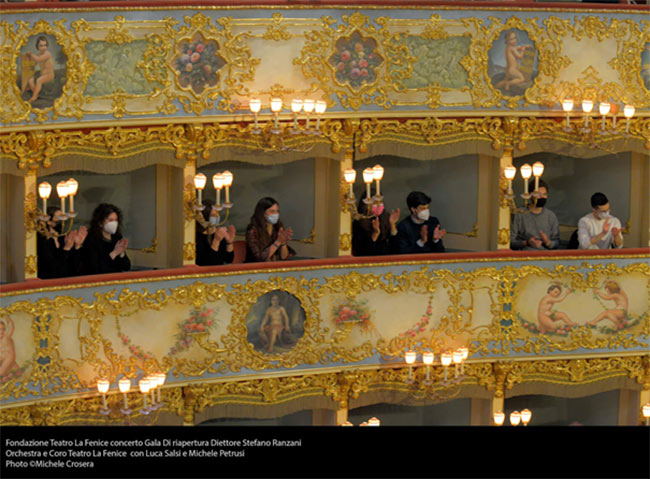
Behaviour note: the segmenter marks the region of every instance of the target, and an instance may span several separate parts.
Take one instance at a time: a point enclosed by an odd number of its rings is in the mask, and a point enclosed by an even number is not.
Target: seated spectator
[[[548,186],[545,182],[540,180],[538,185],[539,197],[528,204],[528,212],[520,213],[515,214],[511,230],[510,248],[514,250],[534,250],[557,249],[560,242],[559,223],[555,214],[545,207],[548,196]],[[534,180],[529,183],[529,189],[534,187]]]
[[[85,226],[80,227],[79,230],[71,230],[64,237],[62,234],[61,211],[57,206],[52,206],[47,209],[49,219],[45,222],[48,230],[39,232],[37,238],[37,276],[41,279],[47,279],[74,276],[80,275],[81,261],[80,249],[87,235],[87,230]]]
[[[204,209],[202,213],[205,223],[196,222],[196,236],[195,240],[196,248],[196,265],[203,266],[222,265],[232,263],[234,258],[234,249],[233,244],[236,233],[235,228],[232,224],[228,228],[221,226],[217,226],[219,222],[219,214],[213,207],[213,202],[206,198],[203,202]]]
[[[588,214],[580,219],[578,225],[578,239],[580,249],[599,249],[622,248],[623,244],[622,227],[619,219],[611,215],[611,210],[609,202],[605,194],[601,193],[594,193],[591,198],[592,211]]]
[[[365,191],[358,204],[358,211],[360,215],[367,216],[374,215],[370,218],[359,218],[354,220],[352,226],[352,252],[354,256],[375,256],[393,254],[397,251],[397,228],[396,224],[400,216],[400,212],[399,208],[391,211],[389,215],[385,209],[384,205],[373,205],[370,207],[363,201],[366,197]]]
[[[430,216],[429,205],[432,199],[422,192],[415,191],[409,194],[407,198],[407,205],[410,212],[410,216],[402,220],[398,225],[397,249],[399,254],[427,253],[436,252],[444,252],[445,250],[442,239],[446,234],[446,230],[442,228],[437,218]]]
[[[279,205],[277,201],[270,197],[266,197],[259,200],[246,231],[246,245],[247,249],[246,262],[260,262],[285,260],[295,255],[295,251],[287,244],[293,236],[293,232],[291,228],[285,229],[283,225],[279,220]]]
[[[126,252],[128,240],[122,237],[121,226],[123,220],[121,210],[114,205],[102,203],[94,210],[88,234],[83,250],[83,268],[86,274],[101,274],[128,271],[132,267]]]

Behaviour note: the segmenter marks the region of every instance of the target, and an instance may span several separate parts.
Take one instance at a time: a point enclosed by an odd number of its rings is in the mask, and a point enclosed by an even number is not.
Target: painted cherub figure
[[[506,66],[504,79],[497,83],[496,87],[509,91],[512,85],[518,85],[526,81],[524,74],[521,71],[519,65],[520,61],[524,56],[525,50],[528,48],[532,48],[532,45],[517,45],[517,34],[513,31],[511,31],[506,34],[505,42],[506,42],[505,52]]]
[[[34,61],[39,65],[40,71],[29,79],[23,89],[23,93],[28,89],[32,91],[32,95],[28,102],[33,103],[37,98],[44,84],[53,81],[55,77],[54,68],[54,63],[49,49],[49,42],[45,36],[39,36],[36,42],[37,55],[27,51],[25,56]]]
[[[547,293],[540,301],[538,307],[538,328],[541,333],[550,332],[555,332],[561,325],[558,323],[563,323],[568,326],[576,326],[577,324],[569,318],[566,313],[558,311],[553,311],[553,306],[557,303],[564,301],[568,294],[572,292],[571,288],[567,289],[563,295],[561,285],[554,283],[547,289]]]
[[[593,290],[595,294],[604,300],[614,302],[614,308],[604,311],[591,321],[585,324],[593,326],[606,319],[611,321],[617,329],[621,329],[625,327],[627,313],[629,301],[627,295],[616,281],[612,280],[607,280],[604,285],[604,289],[608,293],[604,293],[595,288]]]
[[[283,333],[291,334],[288,316],[284,307],[280,305],[278,295],[273,295],[271,299],[271,304],[267,309],[265,316],[260,326],[259,334],[263,341],[267,347],[267,352],[272,353],[276,341],[282,341],[282,337]]]
[[[14,325],[11,318],[7,317],[5,322],[0,321],[0,380],[12,372],[19,369],[19,368],[16,362],[16,356],[14,343],[12,337],[14,330]]]

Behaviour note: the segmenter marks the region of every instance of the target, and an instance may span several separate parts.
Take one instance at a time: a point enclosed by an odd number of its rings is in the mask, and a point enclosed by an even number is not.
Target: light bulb
[[[410,350],[405,353],[405,360],[407,364],[412,364],[415,362],[416,358],[416,352],[411,350]]]
[[[532,173],[532,168],[529,164],[525,163],[527,164],[522,165],[520,169],[521,175],[524,180],[528,180],[531,177]]]
[[[372,168],[367,168],[363,170],[363,179],[364,183],[369,184],[374,180],[374,169]]]
[[[383,177],[384,172],[384,168],[380,165],[376,165],[372,168],[373,170],[374,176],[374,180],[381,180]]]
[[[494,413],[493,416],[494,423],[499,426],[503,425],[503,424],[505,420],[505,415],[503,412],[499,411]]]
[[[315,108],[315,112],[318,114],[322,114],[326,111],[327,105],[328,104],[324,101],[320,100],[316,102]]]
[[[453,359],[453,357],[451,353],[449,352],[445,352],[441,354],[441,361],[442,365],[446,367],[450,365]]]
[[[194,184],[196,189],[202,190],[204,189],[206,185],[207,179],[206,175],[202,173],[199,173],[195,175],[194,180]]]
[[[610,103],[605,102],[601,102],[599,105],[599,113],[604,116],[608,114],[610,111],[611,107]]]
[[[461,352],[462,356],[462,360],[464,361],[468,358],[469,352],[469,351],[467,347],[462,347],[458,349]]]
[[[139,381],[139,388],[141,393],[146,394],[150,391],[151,387],[149,378],[144,378]]]
[[[131,382],[130,379],[126,378],[121,378],[118,383],[119,388],[120,392],[124,394],[129,392],[131,386]]]
[[[520,412],[517,411],[513,411],[510,415],[510,423],[514,426],[518,426],[521,421],[521,416]]]
[[[224,175],[221,173],[216,173],[213,177],[213,184],[214,188],[218,190],[222,188],[223,188],[225,180]]]
[[[632,105],[625,105],[624,108],[624,116],[629,119],[630,118],[634,116],[635,111],[635,107]]]
[[[534,176],[536,177],[540,177],[543,173],[544,169],[544,166],[540,161],[536,162],[532,165],[532,171]]]
[[[97,388],[100,393],[104,394],[109,390],[110,384],[108,380],[104,379],[101,379],[97,381]]]
[[[429,365],[431,365],[434,361],[434,353],[429,351],[423,353],[423,360],[424,364]]]
[[[521,416],[521,420],[524,425],[527,425],[530,421],[532,417],[532,412],[528,409],[523,409],[520,414]]]
[[[249,103],[249,107],[252,113],[258,113],[261,109],[261,100],[259,99],[250,99]]]
[[[158,373],[154,376],[156,376],[158,386],[160,387],[161,386],[165,383],[166,378],[166,374],[162,373]]]
[[[57,185],[56,190],[57,188],[57,193],[60,198],[64,198],[68,196],[68,186],[66,181],[60,181]]]
[[[356,170],[355,170],[351,168],[350,169],[346,169],[343,174],[345,179],[346,183],[351,184],[355,182],[356,178]]]
[[[297,114],[302,110],[303,106],[303,100],[301,99],[293,99],[291,104],[291,108],[293,113]]]
[[[452,357],[454,364],[460,364],[462,361],[463,355],[461,351],[459,350],[457,350],[453,352]]]
[[[589,100],[583,100],[582,104],[582,108],[584,113],[590,113],[593,109],[593,105],[594,107],[593,101]]]
[[[50,183],[46,182],[41,182],[38,187],[39,195],[41,199],[48,199],[50,196],[52,189],[52,187]]]
[[[572,99],[566,99],[562,101],[562,107],[564,111],[568,113],[569,112],[573,109],[574,104]]]
[[[368,426],[380,426],[380,420],[374,416],[367,421]]]
[[[227,170],[222,173],[223,178],[224,176],[224,181],[223,185],[226,187],[231,187],[234,179],[234,174]]]
[[[504,175],[507,180],[513,180],[516,174],[516,168],[512,165],[508,165],[508,166],[504,168]]]
[[[273,98],[272,100],[271,98],[271,103],[270,108],[273,113],[277,113],[281,111],[282,109],[283,104],[282,99],[277,98]]]
[[[76,194],[78,190],[78,181],[73,178],[71,178],[66,181],[68,191],[68,195],[72,195],[72,196],[76,195]]]
[[[305,112],[309,114],[313,112],[315,107],[315,101],[311,99],[305,99],[303,103],[303,107]]]

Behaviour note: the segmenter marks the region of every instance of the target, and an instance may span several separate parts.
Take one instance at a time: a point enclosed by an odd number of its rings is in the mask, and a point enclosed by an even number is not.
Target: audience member
[[[432,199],[420,191],[410,192],[407,198],[407,205],[410,212],[410,216],[402,220],[398,225],[398,236],[397,241],[399,254],[444,252],[445,250],[442,239],[446,234],[446,230],[442,228],[437,218],[430,216],[429,205]]]
[[[599,249],[622,248],[623,244],[623,240],[621,223],[619,219],[611,215],[611,210],[609,202],[605,194],[597,192],[592,195],[591,200],[592,211],[580,219],[578,225],[578,235],[579,247],[582,249]]]
[[[399,208],[393,210],[388,214],[383,204],[369,206],[363,201],[366,197],[365,191],[358,204],[358,213],[364,217],[354,220],[352,226],[352,254],[355,256],[377,256],[397,253],[397,228],[396,224],[399,219],[400,213]]]
[[[206,198],[203,202],[204,210],[201,212],[206,223],[196,222],[196,236],[195,240],[196,248],[196,264],[200,266],[208,266],[229,264],[233,262],[234,256],[234,249],[233,244],[236,233],[235,228],[232,224],[227,228],[223,226],[218,226],[219,220],[219,215],[217,210],[213,209],[213,202]]]
[[[514,216],[511,232],[510,246],[514,250],[533,250],[554,249],[558,248],[560,238],[559,227],[559,223],[555,214],[545,207],[548,196],[548,186],[545,182],[540,180],[538,185],[539,195],[536,200],[531,201],[528,206],[528,212],[518,213]],[[528,188],[534,188],[534,183],[532,180]]]
[[[126,252],[128,240],[122,237],[121,228],[123,221],[121,210],[114,205],[102,203],[94,211],[92,217],[87,239],[83,249],[83,267],[86,274],[100,274],[120,272],[130,270],[131,264]]]
[[[286,243],[292,239],[293,233],[291,228],[284,228],[283,224],[279,220],[279,204],[274,198],[266,197],[259,200],[246,231],[246,245],[247,249],[246,262],[259,262],[285,260],[295,255],[295,251]]]
[[[87,235],[87,229],[83,226],[76,230],[69,231],[66,235],[62,235],[62,225],[61,210],[55,206],[50,206],[45,213],[50,217],[45,223],[48,230],[39,232],[37,239],[37,276],[41,279],[47,279],[74,276],[81,274],[81,258],[80,249]]]

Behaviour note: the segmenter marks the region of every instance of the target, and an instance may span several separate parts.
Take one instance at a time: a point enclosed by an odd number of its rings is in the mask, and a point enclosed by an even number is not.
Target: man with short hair
[[[599,249],[622,248],[623,244],[623,240],[621,223],[619,219],[611,215],[611,210],[609,202],[605,194],[598,192],[592,195],[591,200],[592,212],[580,219],[578,225],[578,240],[580,249]]]
[[[555,214],[545,207],[548,196],[548,186],[544,181],[540,180],[538,186],[538,195],[535,201],[531,201],[528,206],[528,211],[523,213],[517,213],[514,218],[511,230],[511,238],[510,245],[512,250],[534,250],[555,249],[558,247],[560,238],[559,227],[559,223]],[[534,181],[531,181],[529,188],[534,187]]]
[[[441,252],[445,251],[442,239],[446,234],[446,230],[442,228],[437,218],[430,216],[429,205],[432,199],[420,191],[414,191],[409,194],[407,198],[407,205],[410,212],[410,216],[402,220],[398,225],[398,235],[397,242],[399,254],[407,254]]]

